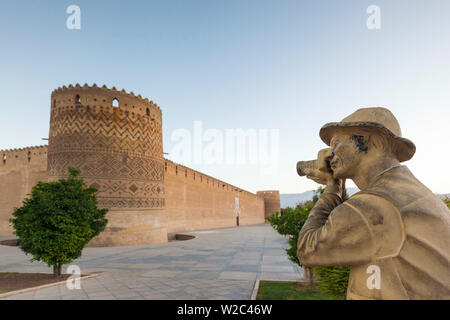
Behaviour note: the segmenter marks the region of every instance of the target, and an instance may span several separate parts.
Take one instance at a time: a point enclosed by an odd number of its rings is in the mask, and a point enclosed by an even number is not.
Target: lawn
[[[263,281],[261,280],[256,300],[334,300],[333,297],[319,291],[315,285],[311,288],[309,284],[310,283],[294,282]]]

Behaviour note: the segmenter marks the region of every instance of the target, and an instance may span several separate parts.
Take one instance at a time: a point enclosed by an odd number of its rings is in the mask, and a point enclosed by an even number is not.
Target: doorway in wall
[[[235,205],[236,221],[236,226],[239,226],[239,214],[240,210],[239,205],[239,197],[235,197]]]

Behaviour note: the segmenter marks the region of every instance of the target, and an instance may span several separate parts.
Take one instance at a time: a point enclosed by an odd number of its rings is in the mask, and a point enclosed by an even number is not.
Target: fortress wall
[[[235,210],[235,197],[239,197],[239,224],[244,225],[264,223],[264,200],[256,195],[204,174],[173,162],[169,160],[165,160],[165,212],[168,224],[168,233],[196,230],[237,226],[237,214]]]
[[[240,197],[240,225],[245,225],[260,224],[265,222],[264,217],[264,200],[252,193],[245,191],[243,191]]]
[[[263,198],[264,198],[264,208],[265,206],[264,212],[265,218],[272,215],[277,212],[279,213],[281,212],[280,205],[280,194],[278,190],[266,190],[264,191],[259,191],[258,190],[257,195]]]
[[[23,200],[31,191],[32,187],[39,181],[47,181],[47,146],[41,146],[37,147],[30,147],[21,149],[7,150],[0,150],[0,236],[7,236],[12,235],[13,229],[9,224],[9,220],[12,216],[14,208],[21,206]]]
[[[162,144],[162,116],[160,108],[151,101],[115,88],[81,86],[77,85],[55,89],[52,93],[52,101],[50,125],[47,174],[50,181],[61,178],[69,167],[81,169],[81,176],[88,185],[98,186],[97,198],[100,206],[110,210],[107,214],[108,224],[104,232],[90,242],[90,246],[117,246],[167,242],[167,225],[164,212],[164,162]]]
[[[162,112],[157,104],[134,94],[112,88],[76,84],[62,87],[53,91],[51,97],[51,114],[48,146],[0,151],[0,235],[12,235],[8,220],[12,217],[13,208],[18,207],[34,185],[39,181],[54,181],[64,177],[68,167],[78,168],[87,185],[96,185],[99,189],[97,196],[99,207],[110,209],[107,214],[108,224],[104,232],[90,242],[89,246],[116,246],[168,242],[168,233],[235,226],[244,225],[264,223],[264,215],[268,207],[279,206],[275,194],[254,194],[189,168],[164,159],[162,141]],[[236,211],[236,196],[239,200],[239,209]]]
[[[264,198],[233,186],[227,183],[184,166],[165,160],[165,206],[162,219],[168,222],[168,233],[236,226],[235,197],[239,196],[239,225],[246,225],[264,223]],[[12,235],[12,228],[8,227],[8,221],[12,216],[13,208],[21,205],[22,201],[38,181],[47,181],[47,146],[43,146],[12,150],[0,151],[1,162],[0,167],[0,236]],[[131,217],[143,215],[131,212],[127,214],[123,211],[110,211],[108,218],[114,220],[116,225],[121,223],[128,224]],[[131,233],[116,233],[105,237],[114,237],[114,239],[104,239],[115,243],[121,235],[127,238],[120,241],[139,241],[139,237],[144,236],[137,230]],[[158,239],[149,239],[152,243],[159,242]],[[7,160],[2,163],[5,155]],[[30,151],[30,161],[27,160]],[[139,224],[138,220],[132,224]],[[148,218],[151,219],[151,211]]]

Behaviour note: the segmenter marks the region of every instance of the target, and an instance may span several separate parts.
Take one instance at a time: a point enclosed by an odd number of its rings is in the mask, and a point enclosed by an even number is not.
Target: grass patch
[[[0,294],[7,293],[9,291],[0,291]]]
[[[264,281],[260,281],[260,284],[256,300],[335,300],[333,297],[324,293],[320,292],[316,286],[310,287],[309,283],[295,282]]]

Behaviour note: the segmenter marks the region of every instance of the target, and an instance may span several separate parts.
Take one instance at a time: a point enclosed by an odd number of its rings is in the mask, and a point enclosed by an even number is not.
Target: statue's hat
[[[400,126],[397,120],[394,116],[388,109],[379,107],[375,107],[371,108],[363,108],[359,109],[339,122],[326,123],[320,130],[320,138],[329,146],[331,139],[336,132],[346,132],[351,134],[356,128],[371,132],[375,132],[387,135],[390,139],[393,145],[392,151],[400,162],[406,161],[412,158],[415,152],[416,148],[414,143],[408,139],[402,137]]]

